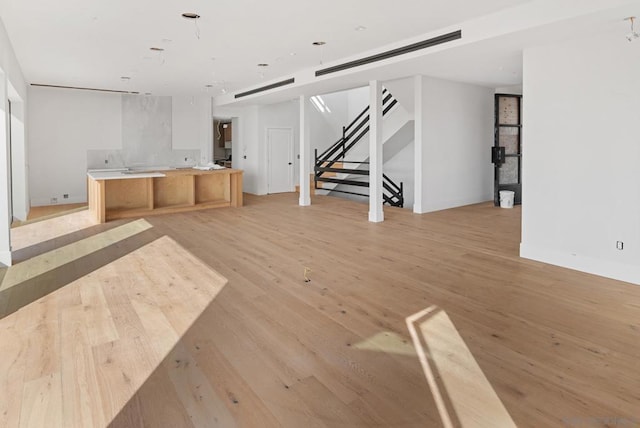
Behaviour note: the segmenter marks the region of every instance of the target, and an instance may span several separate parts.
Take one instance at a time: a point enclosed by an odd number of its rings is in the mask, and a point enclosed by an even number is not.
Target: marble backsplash
[[[134,168],[137,167],[174,167],[193,166],[197,164],[200,157],[200,150],[172,150],[168,152],[151,153],[145,158],[127,156],[126,150],[87,150],[87,169],[123,168],[128,167]]]
[[[121,168],[128,167],[183,167],[196,165],[200,157],[200,150],[172,150],[172,97],[131,95],[122,95],[122,150],[87,150],[87,169]]]

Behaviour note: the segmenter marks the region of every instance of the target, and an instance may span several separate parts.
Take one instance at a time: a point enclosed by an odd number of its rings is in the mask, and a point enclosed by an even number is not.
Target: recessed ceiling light
[[[181,16],[186,19],[195,20],[200,18],[200,15],[191,12],[189,13],[183,13]]]
[[[206,87],[204,88],[211,88],[215,85],[210,84],[208,84],[204,86]]]
[[[164,48],[155,47],[151,47],[150,50],[156,52],[163,52],[164,50]]]
[[[270,65],[266,63],[260,63],[256,65],[259,67],[267,67]]]
[[[146,92],[145,95],[148,96],[152,95],[152,93],[150,92]]]
[[[292,56],[296,56],[297,54],[294,52],[292,52],[288,55]]]
[[[356,27],[353,29],[356,31],[363,31],[367,29],[367,27],[360,25]]]
[[[322,46],[326,44],[326,42],[322,41],[316,41],[312,43],[312,45],[317,46]]]
[[[119,78],[123,81],[127,81],[131,79],[131,77],[127,76],[122,76]]]

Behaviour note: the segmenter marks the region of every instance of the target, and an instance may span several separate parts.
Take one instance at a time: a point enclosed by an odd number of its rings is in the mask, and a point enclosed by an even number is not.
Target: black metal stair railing
[[[397,184],[390,179],[386,174],[383,174],[383,202],[395,207],[403,207],[404,203],[403,190],[403,183]],[[334,184],[342,185],[369,188],[370,184],[369,181],[359,180],[356,178],[342,178],[326,177],[321,174],[315,178],[317,188],[317,182],[336,183]],[[321,166],[316,168],[316,171],[322,173],[339,173],[359,176],[360,177],[369,177],[370,171],[365,169],[343,168]],[[365,193],[334,188],[330,191],[335,192],[368,197],[371,195]],[[361,161],[343,161],[346,163],[369,164],[369,162]]]
[[[368,114],[370,108],[368,105],[349,125],[343,128],[343,134],[341,138],[320,154],[319,158],[323,159],[327,159],[331,162],[337,162],[340,158],[344,159],[346,153],[358,143],[369,131],[369,120],[370,118]],[[385,88],[383,93],[383,116],[387,114],[398,102]]]
[[[341,138],[319,155],[316,148],[315,153],[314,176],[314,187],[318,189],[318,182],[334,183],[339,185],[369,188],[369,181],[359,180],[355,178],[345,178],[329,177],[326,173],[355,175],[359,177],[369,177],[369,170],[356,168],[344,168],[345,163],[361,165],[369,165],[367,161],[345,161],[346,154],[369,132],[370,115],[368,113],[370,108],[368,105],[349,125],[343,128]],[[393,206],[403,207],[404,203],[403,190],[403,182],[398,185],[383,173],[383,202]],[[385,87],[383,91],[383,117],[387,114],[398,102]],[[369,197],[369,193],[364,193],[334,188],[327,191]],[[335,167],[336,163],[342,163],[342,167]]]
[[[383,188],[388,192],[386,193],[383,192],[383,198],[384,202],[392,206],[401,207],[401,209],[404,205],[403,184],[401,181],[399,185],[394,182],[385,174],[383,174]]]

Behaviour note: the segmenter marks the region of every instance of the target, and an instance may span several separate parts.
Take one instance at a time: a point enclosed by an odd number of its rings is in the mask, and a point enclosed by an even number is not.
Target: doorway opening
[[[522,96],[509,94],[495,94],[495,114],[494,145],[492,149],[492,161],[494,165],[494,206],[500,206],[500,191],[514,191],[514,204],[522,204]]]
[[[213,156],[213,162],[218,165],[231,168],[233,162],[234,124],[232,119],[218,118],[213,118],[213,148],[212,152]]]

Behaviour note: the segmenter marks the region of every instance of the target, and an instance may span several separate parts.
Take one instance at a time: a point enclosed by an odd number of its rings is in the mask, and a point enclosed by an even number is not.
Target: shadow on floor
[[[0,319],[5,317],[76,280],[158,239],[161,235],[152,228],[123,239],[113,242],[96,251],[77,258],[72,261],[45,271],[0,291]],[[6,280],[11,273],[6,268],[3,273],[3,280]],[[77,235],[73,232],[69,238],[72,242]],[[82,237],[86,237],[86,231],[82,231]],[[58,241],[55,248],[60,246]]]

